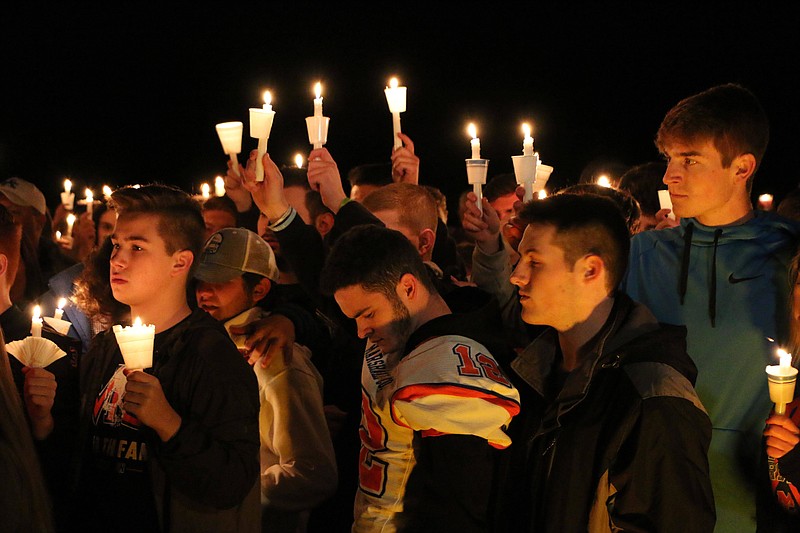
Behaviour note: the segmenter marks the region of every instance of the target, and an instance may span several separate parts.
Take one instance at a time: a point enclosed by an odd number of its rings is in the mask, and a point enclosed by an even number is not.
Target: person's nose
[[[510,282],[514,285],[520,288],[524,287],[528,284],[529,276],[527,270],[521,259],[513,271],[510,277]]]
[[[664,184],[669,185],[678,183],[682,178],[682,174],[679,166],[675,161],[670,161],[667,166],[664,176],[662,180]]]
[[[369,337],[374,331],[371,325],[365,320],[357,320],[357,327],[358,337],[363,339]]]

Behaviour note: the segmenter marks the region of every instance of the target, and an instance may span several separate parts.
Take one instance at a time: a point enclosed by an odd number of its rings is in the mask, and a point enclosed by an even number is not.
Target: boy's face
[[[110,284],[114,298],[120,302],[134,307],[158,301],[168,288],[176,283],[175,254],[168,254],[165,242],[158,232],[159,216],[150,214],[124,214],[118,217],[114,233],[111,237],[113,248],[110,260]]]
[[[409,310],[398,297],[396,301],[392,301],[384,294],[380,292],[366,291],[361,285],[353,285],[335,291],[334,296],[343,313],[356,321],[359,338],[368,338],[370,342],[374,342],[385,355],[398,355],[403,350],[411,332],[412,323]]]
[[[682,218],[687,217],[695,218],[702,224],[712,226],[727,224],[741,217],[735,210],[741,203],[740,195],[747,194],[746,187],[737,186],[735,165],[723,169],[721,156],[711,139],[688,142],[675,141],[663,147],[663,152],[667,159],[668,165],[663,181],[668,187],[675,215]]]
[[[499,197],[490,203],[493,209],[497,212],[501,225],[505,224],[514,213],[514,209],[513,208],[514,204],[518,199],[515,193],[510,193]]]
[[[219,283],[213,283],[197,280],[196,297],[199,307],[210,314],[215,319],[222,322],[234,317],[253,306],[254,302],[244,283],[243,278],[239,276],[227,282]]]
[[[518,249],[521,257],[510,278],[512,284],[518,287],[523,320],[530,324],[553,326],[559,331],[564,331],[576,323],[577,319],[573,313],[578,307],[581,295],[577,278],[580,274],[568,265],[562,248],[553,243],[557,231],[552,225],[540,224],[531,224],[526,228]]]

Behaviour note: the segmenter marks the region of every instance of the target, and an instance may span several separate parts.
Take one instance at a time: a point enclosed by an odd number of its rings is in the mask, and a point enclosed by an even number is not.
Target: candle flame
[[[113,192],[111,188],[107,185],[104,185],[102,190],[104,196],[111,196],[112,192]]]
[[[298,152],[295,156],[295,163],[297,167],[298,168],[302,168],[304,160],[303,156],[299,153]]]
[[[72,226],[74,223],[76,219],[76,217],[73,213],[69,213],[66,218],[68,225]]]
[[[142,325],[142,321],[140,317],[138,316],[137,316],[134,321],[133,324],[134,327],[141,327]]]
[[[600,176],[599,176],[596,182],[597,185],[608,188],[611,188],[611,183],[607,175],[602,175]]]
[[[758,198],[760,202],[771,202],[773,199],[773,195],[766,193],[765,194],[761,194]]]
[[[266,105],[270,105],[272,100],[271,92],[267,89],[263,94],[263,98],[264,102]]]
[[[547,197],[547,193],[545,189],[543,189],[539,191],[538,196],[539,199],[544,199]]]
[[[398,81],[396,77],[392,77],[390,80],[389,85],[390,88],[394,89],[398,87]]]
[[[64,182],[64,186],[65,192],[69,193],[71,192],[72,184],[71,180],[67,179],[65,179]]]
[[[67,301],[65,297],[64,299],[63,297],[58,300],[58,304],[57,306],[59,310],[63,310],[63,309],[66,305]]]
[[[58,240],[60,240],[62,235],[60,231],[56,231],[55,233],[57,241]]]
[[[531,135],[531,128],[529,124],[527,123],[523,123],[522,126],[522,130],[525,138],[529,138]]]
[[[474,139],[477,138],[477,129],[474,123],[469,123],[467,130],[468,134]]]
[[[210,193],[210,185],[207,183],[202,183],[201,186],[201,192],[204,197],[207,197]]]
[[[41,309],[39,305],[36,305],[33,310],[33,321],[40,320],[41,316]]]
[[[315,91],[315,95],[316,99],[319,99],[321,97],[322,91],[322,87],[320,82],[317,82],[315,85],[314,89]]]
[[[91,201],[93,200],[93,192],[88,188],[86,188],[85,191],[85,196],[86,200],[90,202]]]

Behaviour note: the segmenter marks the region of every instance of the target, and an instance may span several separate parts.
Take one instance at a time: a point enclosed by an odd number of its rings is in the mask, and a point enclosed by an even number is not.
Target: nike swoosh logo
[[[733,273],[731,273],[728,279],[729,283],[734,284],[752,280],[756,279],[763,276],[763,274],[755,276],[739,278],[735,277]]]

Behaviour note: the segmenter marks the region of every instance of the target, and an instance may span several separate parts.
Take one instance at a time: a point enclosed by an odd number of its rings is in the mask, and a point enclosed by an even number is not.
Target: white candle
[[[299,168],[303,168],[304,159],[302,155],[299,153],[297,153],[294,158],[296,167]]]
[[[54,313],[54,318],[57,319],[62,319],[64,310],[64,306],[65,307],[67,302],[66,298],[61,298],[59,299],[57,308]]]
[[[523,144],[523,156],[533,156],[534,154],[533,146],[534,140],[531,136],[531,128],[529,124],[523,122],[522,126],[522,130],[524,135]]]
[[[203,200],[205,200],[209,199],[210,195],[210,186],[209,184],[205,182],[201,184],[201,195]]]
[[[397,134],[401,132],[400,112],[401,113],[406,111],[406,98],[407,88],[399,86],[397,78],[393,76],[385,90],[385,94],[390,112],[393,118],[393,136],[395,149],[402,147],[402,143]]]
[[[315,90],[314,109],[314,117],[319,117],[320,119],[323,115],[322,105],[323,101],[322,95],[322,87],[320,82],[316,82],[314,90]]]
[[[798,370],[792,367],[792,356],[783,349],[778,349],[777,354],[780,360],[779,365],[770,365],[766,367],[770,397],[775,406],[775,410],[776,414],[783,415],[786,411],[786,405],[794,400],[794,392]]]
[[[72,182],[68,179],[64,179],[64,192],[61,192],[61,196],[62,204],[66,210],[72,211],[74,202],[74,193],[71,192],[72,186]]]
[[[228,155],[232,164],[231,167],[236,175],[240,177],[239,169],[239,165],[237,157],[241,150],[243,126],[242,122],[235,121],[235,122],[218,123],[215,128],[216,130],[225,154]]]
[[[471,159],[480,159],[480,140],[477,136],[477,129],[473,122],[468,125],[468,134],[472,137],[471,142]]]
[[[264,103],[261,109],[257,108],[250,108],[250,121],[251,137],[258,139],[258,144],[256,166],[256,181],[264,181],[263,155],[267,153],[267,144],[275,113],[272,109],[271,102],[272,98],[270,90],[263,93]]]
[[[69,213],[66,218],[67,224],[67,237],[71,237],[73,228],[76,218],[76,217],[73,213]]]
[[[93,205],[94,201],[93,196],[93,192],[89,188],[85,188],[85,197],[84,202],[86,205],[87,212],[91,216],[93,209]]]
[[[141,319],[137,316],[134,321],[133,325],[125,327],[118,325],[114,325],[112,329],[114,333],[125,363],[125,366],[129,369],[141,370],[152,367],[153,350],[155,331],[155,325],[143,325]]]
[[[660,207],[662,209],[669,209],[670,213],[668,214],[668,218],[672,220],[676,219],[674,212],[672,211],[673,207],[670,195],[668,190],[659,190],[657,191]]]
[[[36,337],[41,337],[43,321],[41,317],[41,309],[39,305],[35,305],[33,312],[31,327],[31,336]]]
[[[215,177],[215,194],[217,197],[221,197],[225,195],[226,191],[225,190],[224,179],[220,176]]]
[[[106,202],[109,201],[113,191],[112,190],[108,185],[104,185],[102,189],[103,195]]]

